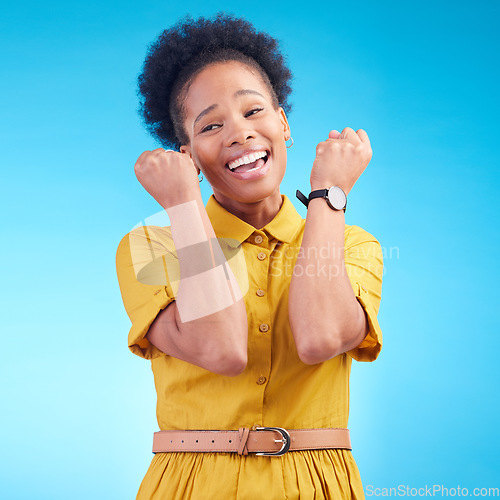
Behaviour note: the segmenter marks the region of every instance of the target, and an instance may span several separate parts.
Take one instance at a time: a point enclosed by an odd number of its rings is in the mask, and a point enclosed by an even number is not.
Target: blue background
[[[136,81],[148,44],[164,29],[189,12],[195,17],[225,10],[244,17],[280,40],[294,74],[293,111],[289,116],[294,142],[282,191],[290,197],[303,217],[306,213],[294,196],[297,187],[306,192],[316,144],[332,129],[364,128],[372,139],[373,160],[351,193],[346,223],[359,225],[378,237],[386,253],[383,298],[379,316],[386,343],[376,363],[352,363],[350,427],[356,459],[365,485],[374,488],[435,485],[469,488],[499,486],[498,371],[498,199],[499,171],[498,134],[498,2],[367,2],[307,2],[307,8],[258,0],[245,6],[222,0],[210,9],[207,2],[187,0],[183,2],[89,0],[84,2],[25,2],[4,7],[0,21],[1,65],[1,158],[0,207],[5,220],[2,231],[1,348],[0,481],[3,499],[133,499],[151,458],[152,431],[156,430],[154,387],[149,363],[129,353],[126,342],[129,325],[121,300],[113,262],[118,241],[139,221],[160,209],[135,179],[133,166],[141,151],[158,147],[143,129],[137,114]],[[211,192],[205,181],[201,186],[205,201]]]

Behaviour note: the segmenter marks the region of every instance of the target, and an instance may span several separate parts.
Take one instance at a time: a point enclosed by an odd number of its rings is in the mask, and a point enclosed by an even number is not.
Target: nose
[[[231,122],[226,122],[226,145],[230,147],[235,144],[243,144],[249,140],[255,138],[255,133],[249,125],[248,121],[243,118],[236,119],[229,121]]]

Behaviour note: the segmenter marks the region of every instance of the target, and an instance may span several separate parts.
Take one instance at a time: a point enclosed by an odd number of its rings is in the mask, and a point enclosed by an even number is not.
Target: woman
[[[128,344],[133,353],[151,360],[158,398],[157,413],[160,431],[154,435],[154,458],[137,494],[139,499],[365,498],[359,473],[351,453],[347,429],[351,359],[373,361],[380,353],[382,338],[377,318],[381,290],[382,256],[378,240],[357,226],[344,225],[345,198],[371,159],[370,141],[363,130],[330,131],[329,138],[318,144],[311,172],[311,195],[303,201],[309,206],[306,221],[300,217],[288,198],[280,194],[291,133],[287,118],[290,73],[272,37],[258,32],[246,21],[221,15],[214,19],[187,20],[164,32],[151,47],[139,80],[143,114],[149,130],[168,148],[143,152],[134,167],[138,180],[169,214],[171,227],[141,227],[124,236],[117,251],[117,270],[123,300],[132,323]],[[214,192],[205,207],[202,202],[197,173],[209,182]]]

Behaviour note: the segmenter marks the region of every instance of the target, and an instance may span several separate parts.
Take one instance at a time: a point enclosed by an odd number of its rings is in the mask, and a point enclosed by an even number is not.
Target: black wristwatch
[[[343,210],[345,213],[347,202],[347,197],[344,191],[340,187],[336,186],[331,186],[333,187],[313,191],[310,193],[308,198],[299,190],[296,191],[296,196],[307,208],[310,201],[315,198],[325,198],[329,207],[336,211]]]

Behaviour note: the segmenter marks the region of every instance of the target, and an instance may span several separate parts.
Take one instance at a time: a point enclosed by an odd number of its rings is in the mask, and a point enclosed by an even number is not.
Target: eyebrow
[[[236,97],[242,95],[246,95],[251,94],[261,96],[259,97],[264,97],[262,94],[254,90],[248,89],[243,89],[235,92],[234,97]]]
[[[208,113],[215,109],[219,105],[214,104],[208,107],[199,114],[194,121],[194,125],[196,125],[198,121],[199,121]]]
[[[236,97],[243,95],[257,95],[264,98],[264,96],[260,93],[254,90],[248,89],[243,89],[235,92],[233,96]],[[218,107],[218,105],[217,104],[213,104],[202,111],[196,118],[193,125],[195,125],[208,113],[212,111]]]

